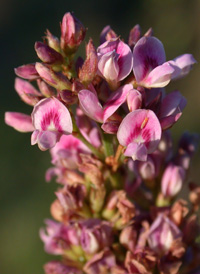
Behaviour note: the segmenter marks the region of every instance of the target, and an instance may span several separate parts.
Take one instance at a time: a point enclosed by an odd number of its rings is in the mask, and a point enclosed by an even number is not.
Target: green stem
[[[106,157],[113,155],[114,155],[113,142],[113,138],[112,138],[113,136],[109,134],[106,134],[102,133],[102,139],[104,150],[104,152]]]

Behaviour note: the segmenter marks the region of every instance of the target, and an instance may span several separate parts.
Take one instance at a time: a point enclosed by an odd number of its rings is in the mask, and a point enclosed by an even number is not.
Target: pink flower
[[[98,60],[99,58],[98,67],[101,76],[105,78],[107,82],[111,84],[112,87],[112,85],[116,86],[117,83],[127,77],[131,71],[133,63],[133,59],[131,51],[128,45],[123,42],[118,38],[113,38],[99,46],[97,50]]]
[[[183,168],[183,167],[172,164],[169,164],[165,170],[162,178],[161,185],[162,192],[165,197],[172,197],[174,196],[181,190],[183,182],[185,178],[185,171]]]
[[[103,107],[100,103],[96,94],[88,90],[81,90],[78,95],[79,99],[80,105],[85,114],[94,120],[101,123],[105,122],[108,118],[112,116],[116,111],[127,99],[128,97],[128,102],[130,109],[135,109],[136,107],[140,107],[141,104],[140,99],[136,98],[140,96],[136,90],[134,90],[131,84],[127,84],[127,85],[122,86],[116,91],[112,93]],[[134,97],[135,101],[133,103],[133,99]]]
[[[127,115],[123,120],[118,130],[117,137],[120,144],[126,148],[124,155],[132,157],[134,161],[135,160],[146,161],[147,157],[147,154],[152,153],[156,149],[161,138],[161,127],[157,117],[152,110],[139,109],[132,112]]]
[[[54,98],[49,98],[41,100],[38,104],[36,104],[34,108],[32,113],[32,117],[33,123],[35,130],[32,135],[31,142],[32,145],[38,143],[39,148],[42,150],[46,150],[53,147],[59,140],[62,134],[67,134],[65,135],[71,134],[73,129],[72,122],[69,111],[67,109],[59,100],[53,97]]]
[[[133,70],[136,80],[138,84],[147,88],[155,87],[156,88],[165,86],[173,79],[181,77],[187,74],[191,68],[192,65],[196,62],[192,55],[184,55],[180,56],[173,60],[166,62],[165,50],[162,43],[157,38],[153,37],[142,37],[136,44],[133,50]]]

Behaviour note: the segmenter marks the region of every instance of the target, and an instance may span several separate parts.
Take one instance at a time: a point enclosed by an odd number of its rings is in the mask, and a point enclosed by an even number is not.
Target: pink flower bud
[[[36,69],[41,78],[50,85],[59,90],[70,89],[71,89],[71,83],[68,79],[68,78],[63,75],[64,74],[58,72],[54,72],[49,66],[39,63],[36,63]]]
[[[177,226],[168,218],[164,215],[160,214],[152,224],[150,228],[148,239],[148,242],[151,249],[160,255],[168,253],[168,252],[172,246],[173,241],[181,236],[181,233]]]
[[[84,251],[89,254],[93,254],[111,245],[113,241],[112,228],[108,223],[100,221],[101,220],[95,219],[90,219],[86,221],[85,221],[80,224],[81,226],[81,237],[80,242],[81,240],[81,245]]]
[[[96,74],[98,67],[98,60],[96,50],[91,39],[90,40],[86,47],[86,59],[82,66],[79,70],[79,78],[82,83],[86,85],[88,85],[94,78]]]
[[[21,79],[17,77],[15,80],[15,89],[22,100],[26,103],[32,106],[33,106],[37,103],[38,103],[42,96],[41,93],[38,92],[33,85],[31,85],[28,81],[24,80]]]
[[[117,34],[113,31],[109,25],[105,27],[104,27],[100,35],[100,44],[104,44],[103,43],[110,40],[114,38],[117,38]]]
[[[55,89],[42,80],[41,79],[37,79],[37,84],[39,88],[41,93],[46,97],[51,97],[56,95],[56,93]]]
[[[73,54],[78,48],[81,43],[84,39],[85,38],[86,30],[82,24],[74,15],[70,13],[66,13],[63,18],[61,26],[61,47],[66,54],[67,55]]]
[[[17,130],[17,131],[24,132],[32,132],[34,130],[34,126],[33,126],[31,117],[32,116],[21,113],[15,112],[6,112],[5,115],[5,123],[10,126]]]
[[[183,182],[185,178],[185,170],[180,166],[175,165],[173,164],[169,164],[165,170],[162,178],[161,185],[162,192],[165,197],[172,197],[176,195],[181,189]]]
[[[64,60],[62,55],[56,51],[52,48],[45,44],[41,42],[36,42],[35,45],[35,49],[38,56],[41,60],[43,62],[49,64],[59,64],[63,63]]]
[[[35,80],[35,79],[39,78],[39,75],[35,67],[35,64],[26,64],[28,65],[23,65],[14,69],[17,76],[21,77],[25,79],[31,80]]]
[[[142,97],[141,93],[134,89],[130,90],[127,96],[127,102],[130,113],[131,112],[137,109],[141,108],[142,104]]]
[[[58,38],[52,34],[51,33],[48,29],[46,32],[46,36],[45,37],[47,40],[48,46],[55,50],[55,51],[59,52],[61,51],[60,46],[60,42]]]
[[[134,26],[130,31],[128,39],[128,44],[130,47],[132,49],[140,38],[141,36],[141,29],[139,25],[138,24]]]

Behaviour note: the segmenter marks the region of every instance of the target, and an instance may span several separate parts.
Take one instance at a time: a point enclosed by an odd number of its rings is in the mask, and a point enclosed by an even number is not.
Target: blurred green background
[[[1,35],[0,50],[0,62],[1,116],[1,125],[0,129],[1,135],[1,161],[0,166],[1,170],[0,211],[0,274],[43,274],[42,265],[51,258],[44,253],[42,244],[38,235],[39,228],[43,226],[43,219],[49,217],[49,207],[54,198],[54,192],[57,186],[55,183],[46,184],[44,178],[45,171],[50,165],[49,152],[41,152],[36,146],[30,147],[30,134],[20,134],[4,124],[3,117],[5,111],[16,111],[30,113],[31,108],[20,101],[13,87],[15,78],[13,68],[37,60],[34,50],[34,42],[40,40],[47,28],[55,35],[60,36],[59,24],[65,12],[73,10],[76,15],[88,29],[87,40],[92,37],[97,47],[99,42],[99,34],[103,27],[108,24],[123,38],[127,38],[129,31],[135,24],[139,23],[144,33],[149,27],[153,27],[155,36],[159,38],[164,44],[168,60],[184,53],[192,53],[200,63],[200,0],[169,0],[163,1],[159,0],[117,1],[101,0],[103,1],[53,0],[44,1],[38,0],[7,0],[0,2],[0,30]],[[188,130],[194,132],[200,132],[200,79],[199,66],[197,63],[189,76],[170,85],[168,90],[179,89],[188,101],[187,107],[179,121],[172,130],[175,141],[180,136],[181,132]],[[199,150],[196,155],[189,175],[191,179],[199,182],[200,166]]]

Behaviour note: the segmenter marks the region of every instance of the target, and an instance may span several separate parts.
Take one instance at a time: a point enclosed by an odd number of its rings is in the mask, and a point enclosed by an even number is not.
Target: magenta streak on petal
[[[145,145],[148,147],[149,142],[151,141],[151,133],[149,129],[144,129],[142,132],[142,137],[145,141]]]
[[[135,140],[133,139],[136,139],[141,133],[141,126],[140,125],[136,125],[135,124],[134,129],[131,133],[129,137],[128,137],[126,141],[126,145],[127,145],[132,142]]]
[[[144,67],[143,74],[142,78],[144,79],[154,68],[158,66],[158,64],[157,60],[148,56],[147,56],[144,61]]]
[[[62,132],[62,129],[60,125],[60,117],[58,113],[58,112],[55,111],[55,109],[51,109],[51,110],[48,111],[50,112],[45,113],[41,122],[41,128],[43,131],[48,130],[48,126],[53,122],[54,125],[56,130],[59,132]]]

